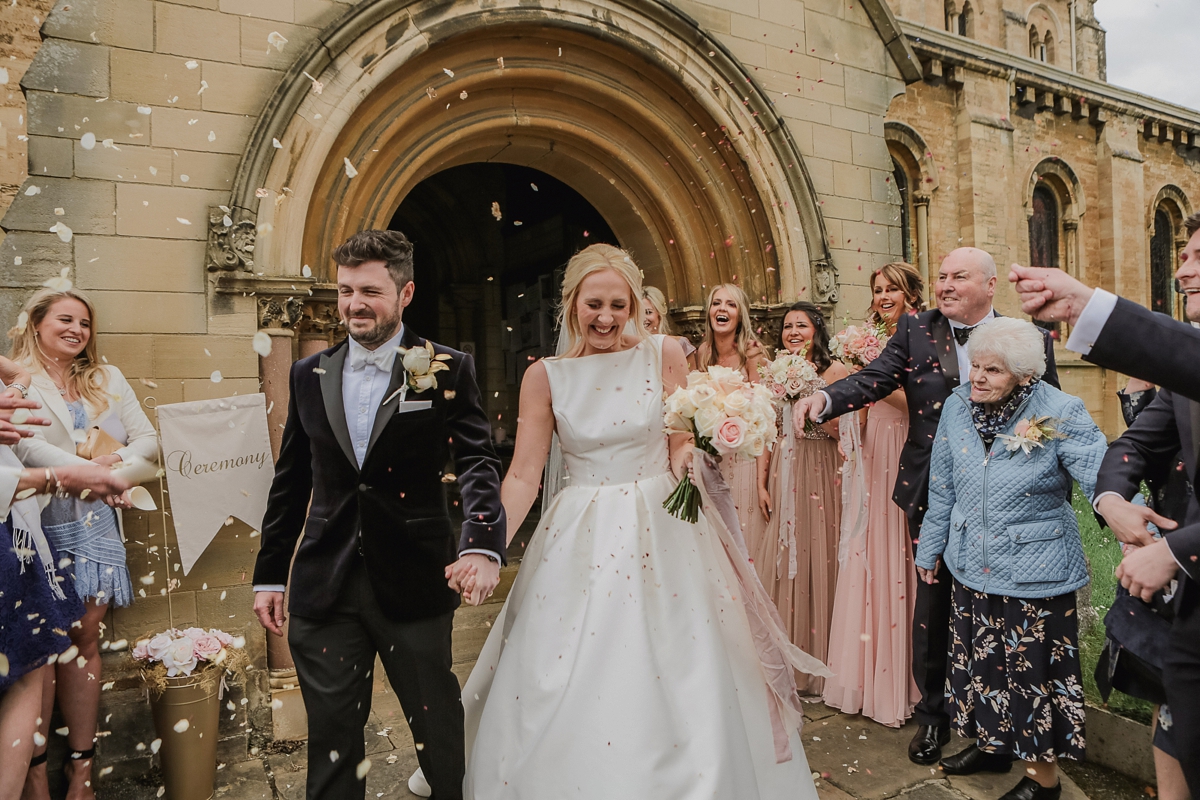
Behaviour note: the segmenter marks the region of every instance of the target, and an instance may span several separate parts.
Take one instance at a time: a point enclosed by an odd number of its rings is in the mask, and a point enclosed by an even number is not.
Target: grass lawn
[[[1107,706],[1102,701],[1093,676],[1098,658],[1105,642],[1103,619],[1115,597],[1116,581],[1114,571],[1122,558],[1119,545],[1109,529],[1100,527],[1087,500],[1076,486],[1073,502],[1081,531],[1084,549],[1091,568],[1091,602],[1101,620],[1081,634],[1080,647],[1085,695],[1090,703],[1105,707],[1114,712],[1147,724],[1151,721],[1152,708],[1150,704],[1117,691],[1111,693]]]

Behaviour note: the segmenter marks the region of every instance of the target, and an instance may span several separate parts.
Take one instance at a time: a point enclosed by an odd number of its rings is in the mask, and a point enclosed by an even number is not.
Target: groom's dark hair
[[[1195,234],[1197,230],[1200,230],[1200,211],[1189,216],[1185,221],[1184,225],[1186,233],[1189,238]]]
[[[383,261],[399,292],[408,283],[413,280],[413,245],[401,231],[371,229],[359,232],[350,237],[347,241],[335,249],[332,256],[335,265],[353,268],[370,261]]]

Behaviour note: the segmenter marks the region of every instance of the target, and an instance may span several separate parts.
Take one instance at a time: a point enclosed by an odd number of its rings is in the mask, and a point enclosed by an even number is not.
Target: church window
[[[1175,300],[1173,281],[1176,262],[1174,238],[1175,234],[1170,213],[1161,204],[1154,215],[1154,228],[1150,244],[1151,310],[1174,316]]]
[[[1031,26],[1029,35],[1030,47],[1029,57],[1035,60],[1046,62],[1045,44],[1035,26]]]
[[[893,156],[893,180],[900,199],[900,219],[903,259],[909,263],[913,263],[913,243],[914,239],[912,225],[910,182],[904,167]]]
[[[1041,60],[1050,64],[1055,64],[1055,45],[1052,32],[1047,29],[1043,43],[1042,56]]]
[[[974,12],[970,2],[965,2],[958,20],[958,31],[959,35],[970,38],[974,38]]]
[[[1030,265],[1037,267],[1060,267],[1059,252],[1060,229],[1058,203],[1053,191],[1044,185],[1040,185],[1034,188],[1032,199],[1033,212],[1029,219]]]

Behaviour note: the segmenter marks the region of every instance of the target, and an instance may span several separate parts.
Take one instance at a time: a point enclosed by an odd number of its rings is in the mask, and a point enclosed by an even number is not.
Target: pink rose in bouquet
[[[885,326],[881,324],[874,324],[861,327],[849,326],[834,336],[830,343],[833,354],[844,363],[850,366],[864,367],[880,356],[889,339]]]
[[[724,419],[716,429],[712,438],[713,445],[724,455],[734,453],[743,445],[746,439],[746,422],[737,416]]]
[[[145,661],[149,659],[148,646],[149,640],[140,640],[135,646],[132,651],[132,657],[136,660]]]
[[[232,645],[234,641],[234,637],[227,633],[219,629],[210,629],[209,633],[219,641],[224,646]]]

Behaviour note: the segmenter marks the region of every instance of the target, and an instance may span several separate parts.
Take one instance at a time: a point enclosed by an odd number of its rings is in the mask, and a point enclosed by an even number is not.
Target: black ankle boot
[[[1012,789],[1002,796],[999,800],[1059,800],[1061,793],[1061,781],[1053,787],[1049,788],[1044,787],[1030,777],[1026,776]]]

